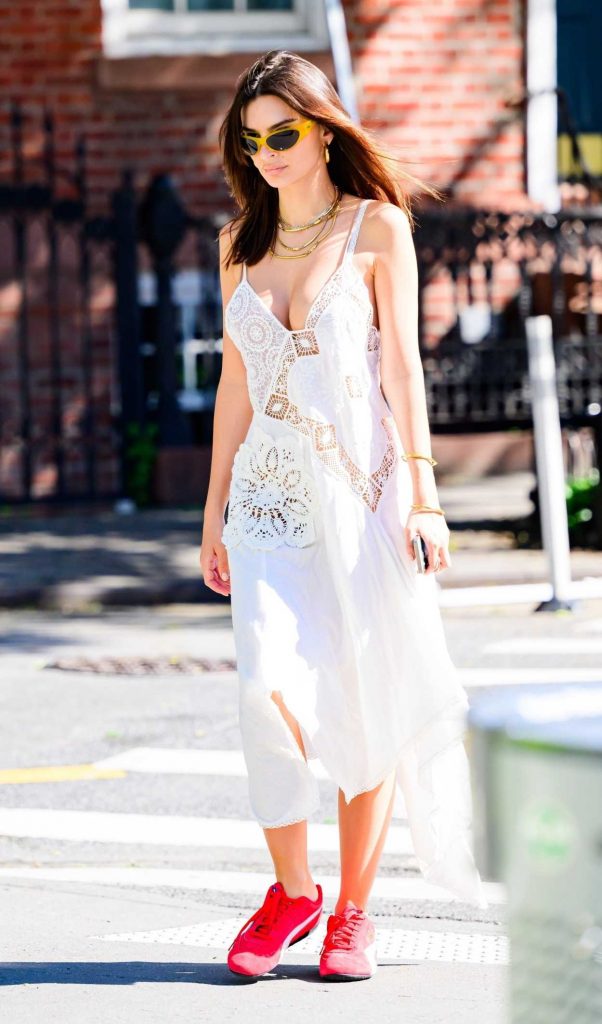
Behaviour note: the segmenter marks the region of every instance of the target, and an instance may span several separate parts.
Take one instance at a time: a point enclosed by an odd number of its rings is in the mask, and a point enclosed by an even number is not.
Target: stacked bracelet
[[[428,511],[437,513],[445,516],[444,510],[438,507],[433,507],[423,504],[411,504],[411,512],[418,511]]]
[[[401,458],[405,461],[410,458],[420,458],[425,460],[429,462],[432,467],[438,464],[436,460],[431,456],[418,453],[413,453],[404,453]]]
[[[439,463],[431,456],[419,453],[407,452],[402,455],[402,459],[406,461],[410,458],[420,458],[429,462],[433,467]],[[411,512],[420,511],[427,511],[445,515],[444,510],[438,507],[434,507],[423,504],[411,504]]]

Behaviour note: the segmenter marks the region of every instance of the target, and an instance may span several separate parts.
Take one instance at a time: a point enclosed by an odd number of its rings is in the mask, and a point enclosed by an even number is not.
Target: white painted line
[[[563,667],[551,667],[519,668],[515,667],[501,668],[469,668],[459,669],[461,683],[468,689],[476,687],[490,687],[507,685],[561,683],[569,684],[576,683],[598,683],[602,681],[602,668]]]
[[[481,650],[485,653],[500,653],[550,655],[566,654],[571,655],[602,654],[602,637],[517,637],[502,641],[497,641],[488,644]]]
[[[232,777],[247,777],[247,772],[243,753],[239,750],[233,750],[137,747],[95,762],[94,767],[101,769],[115,769],[143,773],[217,775]],[[319,779],[329,779],[328,775],[320,762],[313,760],[308,763],[313,774]]]
[[[128,886],[151,888],[161,887],[229,893],[240,893],[264,895],[268,887],[274,880],[273,875],[254,872],[141,868],[85,867],[50,868],[8,867],[0,869],[0,878],[42,879],[58,882]],[[373,897],[406,901],[432,901],[446,903],[459,902],[449,891],[415,877],[376,877],[371,893]],[[506,903],[506,887],[499,883],[483,882],[484,896],[490,904],[502,905]],[[315,875],[316,879],[323,888],[325,898],[337,898],[340,882],[337,876]]]
[[[376,928],[377,957],[381,960],[426,961],[498,965],[509,963],[509,944],[506,936],[499,934],[478,934],[463,932]],[[241,917],[200,923],[193,925],[147,931],[88,936],[103,941],[181,945],[222,950],[224,957],[232,940],[246,919]],[[319,925],[309,936],[285,954],[285,961],[294,961],[300,955],[319,953],[326,929],[324,914]]]
[[[101,770],[118,770],[136,773],[219,775],[225,777],[248,777],[243,752],[238,750],[229,750],[185,748],[147,748],[141,747],[131,749],[114,756],[97,761],[92,767]],[[400,788],[396,787],[393,819],[407,819],[407,808]],[[308,764],[315,778],[322,780],[332,781],[319,759],[312,759]]]
[[[465,587],[444,587],[438,583],[438,602],[441,607],[465,607],[497,604],[530,603],[550,600],[553,595],[552,585],[548,583],[534,583]],[[572,582],[570,588],[570,597],[576,599],[602,598],[602,577],[587,577],[582,580]]]
[[[0,807],[0,836],[49,838],[75,841],[144,844],[168,846],[231,847],[242,849],[265,849],[264,833],[256,822],[245,820],[158,815]],[[308,823],[308,845],[312,851],[331,852],[339,850],[338,825]],[[390,826],[384,851],[399,854],[414,854],[409,828],[402,826]]]

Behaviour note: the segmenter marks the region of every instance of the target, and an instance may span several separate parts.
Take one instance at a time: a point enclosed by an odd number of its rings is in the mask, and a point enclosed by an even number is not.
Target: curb
[[[9,589],[0,587],[0,609],[12,610],[29,608],[46,611],[73,612],[115,608],[154,606],[176,604],[223,604],[225,608],[230,606],[230,598],[218,594],[197,578],[186,578],[165,583],[157,581],[122,583],[109,587],[91,581],[87,583],[66,583],[31,585]],[[494,580],[490,576],[479,579],[454,580],[453,584],[439,584],[441,593],[474,589],[480,587],[490,588],[545,584],[548,580],[519,575],[515,578]]]
[[[0,609],[34,608],[49,611],[75,611],[93,608],[132,607],[177,604],[197,604],[220,603],[229,606],[229,599],[218,594],[198,579],[184,579],[167,583],[126,583],[113,587],[98,586],[95,582],[67,584],[32,585],[22,588],[0,589]]]

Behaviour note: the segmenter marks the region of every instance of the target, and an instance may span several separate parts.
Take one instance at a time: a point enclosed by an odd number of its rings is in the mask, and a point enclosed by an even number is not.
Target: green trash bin
[[[509,998],[512,1024],[602,1024],[602,684],[513,686],[476,697],[467,715],[474,816],[473,831],[475,859],[483,877],[505,883],[508,899],[508,930],[510,947]]]

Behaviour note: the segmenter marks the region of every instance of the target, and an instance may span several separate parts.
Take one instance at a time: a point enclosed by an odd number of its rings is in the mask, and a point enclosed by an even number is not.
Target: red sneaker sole
[[[271,972],[279,962],[282,956],[287,949],[309,936],[318,926],[320,922],[321,913],[317,921],[309,929],[293,939],[286,945],[282,947],[275,962],[259,973],[238,970],[229,964],[228,967],[231,972],[237,975],[252,978],[260,978]]]
[[[323,974],[320,971],[320,976],[326,980],[331,981],[336,981],[340,982],[347,981],[369,980],[373,975],[373,973],[358,975],[329,973]]]

